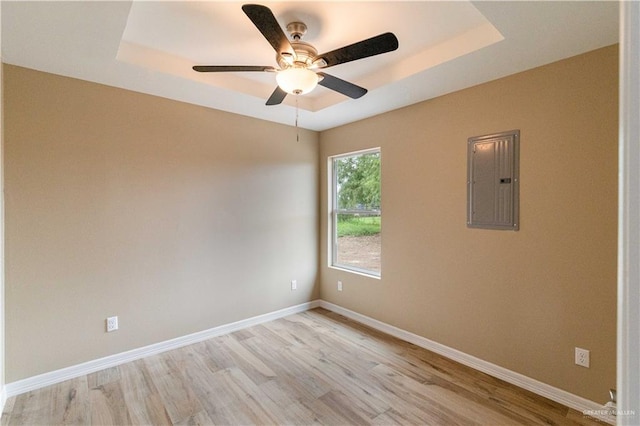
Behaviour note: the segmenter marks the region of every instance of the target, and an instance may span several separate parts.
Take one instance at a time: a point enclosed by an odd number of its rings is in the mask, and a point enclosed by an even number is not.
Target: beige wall
[[[319,297],[592,400],[604,402],[615,381],[617,154],[617,47],[610,47],[322,133],[304,132],[298,144],[292,128],[204,108],[5,65],[6,285],[6,357],[8,382],[308,301]],[[326,267],[327,156],[377,146],[383,147],[383,272],[380,281]],[[511,129],[521,129],[521,230],[517,232],[466,229],[466,138]],[[573,365],[573,347],[591,349],[591,369]],[[117,333],[104,333],[104,318],[118,314],[121,328]],[[320,259],[321,289],[316,284],[318,255]],[[289,291],[289,280],[298,279],[298,291]],[[336,280],[344,281],[344,292],[336,292]],[[318,254],[318,221],[321,225]]]
[[[5,65],[6,281],[6,352],[7,382],[13,381],[316,299],[320,295],[317,286],[318,232],[318,133],[303,131],[298,143],[294,128],[132,92]],[[119,315],[120,331],[105,334],[105,317]],[[298,291],[290,291],[291,279],[298,279]]]
[[[327,267],[327,228],[322,220],[321,298],[410,331],[440,343],[594,401],[607,402],[609,389],[616,384],[617,105],[617,46],[613,46],[321,133],[321,219],[327,218],[326,156],[377,146],[382,147],[382,280],[372,279]],[[520,228],[518,232],[466,228],[466,142],[469,137],[514,129],[521,130],[520,171],[521,183]],[[591,369],[574,365],[575,346],[591,350]],[[344,292],[337,292],[336,280],[343,280]]]

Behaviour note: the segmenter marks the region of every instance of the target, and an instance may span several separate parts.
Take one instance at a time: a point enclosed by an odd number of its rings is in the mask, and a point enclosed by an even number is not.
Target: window
[[[379,277],[381,273],[381,190],[380,179],[381,171],[380,162],[380,148],[332,157],[330,163],[332,180],[331,191],[331,232],[330,257],[332,266]]]

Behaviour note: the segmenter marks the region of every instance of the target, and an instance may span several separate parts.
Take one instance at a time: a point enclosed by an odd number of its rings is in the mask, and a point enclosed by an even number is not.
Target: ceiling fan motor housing
[[[282,69],[286,69],[293,66],[297,67],[306,68],[312,65],[314,59],[317,55],[317,51],[311,44],[300,41],[293,41],[291,44],[296,54],[295,58],[285,52],[286,53],[278,53],[276,56],[277,62]]]
[[[321,67],[327,64],[322,59],[314,61],[318,53],[316,48],[309,43],[301,41],[302,36],[307,33],[307,25],[301,22],[292,22],[287,25],[287,30],[290,34],[292,38],[291,45],[296,55],[295,59],[289,52],[280,52],[276,54],[276,59],[281,69],[287,69],[292,67],[307,68],[312,66]]]

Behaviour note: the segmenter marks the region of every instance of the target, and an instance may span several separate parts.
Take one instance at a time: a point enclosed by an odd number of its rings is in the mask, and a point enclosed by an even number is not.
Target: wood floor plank
[[[75,425],[87,424],[89,412],[88,394],[89,390],[87,377],[83,376],[75,379],[68,380],[64,382],[54,390],[52,397],[54,407],[51,414],[56,424]]]
[[[284,414],[288,420],[288,421],[281,423],[283,424],[300,425],[317,425],[321,424],[319,420],[313,410],[302,404],[299,400],[285,407],[284,410]]]
[[[290,398],[298,399],[299,398],[314,399],[320,397],[331,389],[332,385],[321,377],[315,374],[303,365],[296,362],[296,356],[291,347],[289,346],[282,348],[271,348],[266,340],[259,337],[255,337],[246,341],[245,344],[254,349],[259,350],[264,361],[278,376],[274,379],[259,385],[265,388],[273,388],[273,385],[277,385],[284,398],[289,397],[287,403],[294,402]]]
[[[65,381],[56,385],[33,391],[15,397],[15,401],[11,403],[12,410],[7,424],[23,424],[28,425],[51,424],[80,425],[89,423],[89,404],[87,380],[87,375],[78,378]]]
[[[419,416],[409,410],[398,411],[398,410],[392,408],[379,415],[372,420],[371,424],[380,426],[387,425],[415,425],[426,424],[424,416]],[[439,422],[429,424],[440,424]]]
[[[385,390],[368,380],[368,372],[363,369],[355,372],[347,366],[339,364],[326,357],[317,357],[315,353],[304,348],[295,348],[291,350],[295,355],[291,362],[305,364],[307,368],[311,368],[315,375],[322,378],[327,382],[334,384],[333,388],[338,389],[350,395],[355,399],[359,401],[363,411],[371,413],[370,418],[385,411],[391,407],[391,402],[385,396]]]
[[[204,410],[208,412],[214,412],[219,408],[233,403],[233,397],[225,389],[223,384],[220,379],[220,374],[226,374],[226,370],[211,370],[207,360],[202,356],[202,352],[193,346],[189,346],[177,351],[173,351],[169,354],[177,363],[181,371],[182,376],[189,385],[192,391],[199,401]]]
[[[116,425],[248,425],[280,424],[366,425],[568,425],[593,426],[601,423],[569,408],[438,355],[323,309],[317,309],[297,314],[68,381],[9,398],[2,413],[2,425],[47,425],[51,424]]]
[[[160,396],[142,360],[138,360],[133,362],[124,364],[119,366],[123,394],[129,413],[132,425],[170,425],[171,421]]]
[[[0,421],[0,425],[4,426],[8,425],[10,423],[10,419],[12,412],[14,409],[16,398],[14,397],[10,397],[12,398],[8,398],[4,405],[2,415]]]
[[[219,370],[223,370],[237,366],[237,362],[233,357],[233,353],[224,344],[227,336],[219,336],[204,342],[204,351],[203,356],[206,356],[209,360],[209,362],[215,366],[214,371]]]
[[[230,424],[276,424],[276,418],[264,406],[260,401],[267,401],[266,395],[263,395],[255,383],[252,383],[244,373],[236,368],[232,368],[216,373],[218,383],[230,397],[229,402],[224,405],[217,407],[214,412],[208,411],[208,414],[215,423]]]
[[[226,339],[224,343],[226,347],[230,349],[236,362],[242,362],[244,366],[243,370],[256,381],[255,377],[259,377],[259,381],[266,381],[276,376],[274,372],[251,351],[232,336],[230,338]]]
[[[279,424],[306,424],[315,422],[315,413],[311,411],[305,406],[303,402],[313,401],[316,398],[307,398],[290,392],[291,388],[286,382],[286,380],[280,380],[276,379],[268,383],[260,385],[262,392],[269,401],[270,411],[273,417],[277,419]]]
[[[120,379],[120,371],[118,367],[112,367],[92,373],[87,376],[87,380],[89,388],[94,388]]]
[[[258,338],[263,340],[269,342],[269,348],[278,349],[287,347],[291,346],[291,343],[278,334],[272,331],[264,325],[262,324],[252,327],[254,340]]]
[[[8,424],[24,425],[37,424],[46,424],[51,418],[53,386],[43,388],[31,391],[12,397],[13,401],[8,404],[6,408],[12,407],[7,420]],[[3,417],[6,415],[3,412]]]
[[[229,334],[232,336],[237,340],[240,341],[250,338],[254,336],[253,331],[248,329],[242,329]]]
[[[177,423],[199,413],[203,408],[199,400],[190,387],[181,376],[180,372],[176,367],[174,360],[168,354],[163,354],[149,357],[144,359],[144,364],[152,379],[164,404],[164,406],[172,422]]]
[[[438,382],[450,386],[458,385],[456,392],[461,392],[462,388],[468,391],[467,398],[474,399],[482,398],[498,402],[497,406],[508,404],[510,413],[518,423],[522,422],[539,424],[560,421],[566,417],[567,408],[557,403],[536,396],[532,407],[539,407],[541,403],[546,405],[549,412],[542,417],[538,411],[529,409],[532,405],[532,394],[502,381],[432,353],[409,343],[397,340],[389,336],[381,335],[377,331],[373,330],[366,335],[379,337],[373,341],[366,339],[357,339],[357,343],[364,354],[367,349],[380,355],[380,362],[401,370],[403,374],[408,375],[416,380],[427,382]],[[402,351],[396,350],[389,351],[385,348],[390,341],[393,346],[404,347]],[[353,327],[366,332],[367,327],[356,323]]]
[[[317,399],[312,401],[301,400],[301,404],[314,413],[314,416],[318,423],[325,425],[348,425],[352,424],[349,418],[344,416],[340,409],[336,410],[321,399]],[[357,424],[364,424],[364,419],[358,419]]]
[[[91,410],[91,423],[97,425],[123,425],[132,423],[129,414],[122,390],[119,382],[111,382],[91,389],[89,394]]]
[[[236,401],[241,401],[244,408],[255,419],[254,424],[277,424],[279,415],[280,407],[275,404],[262,390],[244,371],[239,368],[230,369],[230,374],[229,378],[233,381],[234,385],[243,393],[236,398]]]
[[[212,420],[204,409],[196,414],[191,416],[175,425],[182,426],[199,426],[210,425],[214,424],[213,420]]]
[[[190,347],[185,347],[180,350],[171,352],[170,356],[174,359],[184,378],[190,385],[192,390],[210,417],[215,418],[222,413],[227,419],[229,407],[234,405],[238,401],[244,399],[245,406],[253,412],[257,418],[273,419],[273,412],[279,408],[271,404],[269,400],[256,383],[251,380],[246,371],[238,367],[231,368],[214,372],[208,369],[205,360],[201,359],[201,354]],[[237,353],[242,353],[242,364],[246,366],[247,354],[236,348]],[[259,362],[262,368],[268,369],[257,357],[253,362]],[[249,370],[254,371],[253,365]],[[223,343],[228,346],[228,342]]]
[[[213,372],[219,371],[230,367],[235,365],[231,358],[226,362],[222,363],[214,357],[215,351],[215,345],[213,345],[211,340],[207,341],[201,342],[190,345],[187,348],[195,354],[197,354],[199,358],[205,364],[207,369]],[[209,348],[213,348],[214,353],[212,353],[212,349]]]
[[[383,365],[374,368],[374,372],[378,377],[388,381],[387,386],[392,382],[396,389],[401,389],[404,395],[410,394],[414,397],[428,402],[429,406],[439,405],[441,407],[450,409],[463,422],[478,423],[485,421],[489,424],[509,424],[514,423],[514,419],[502,415],[494,410],[474,401],[467,399],[460,395],[446,388],[432,384],[421,383],[405,376]]]
[[[321,402],[322,401],[334,411],[346,419],[348,424],[355,425],[366,425],[370,423],[372,418],[376,417],[379,413],[372,410],[371,411],[369,406],[365,404],[362,404],[358,398],[353,398],[339,390],[333,390],[320,397]]]

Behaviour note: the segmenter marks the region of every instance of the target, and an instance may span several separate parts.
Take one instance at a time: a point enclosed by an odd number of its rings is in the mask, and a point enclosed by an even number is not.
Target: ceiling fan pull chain
[[[298,118],[299,109],[298,104],[298,95],[295,96],[296,104],[296,114],[295,118],[296,136],[296,141],[299,142],[299,137]]]

